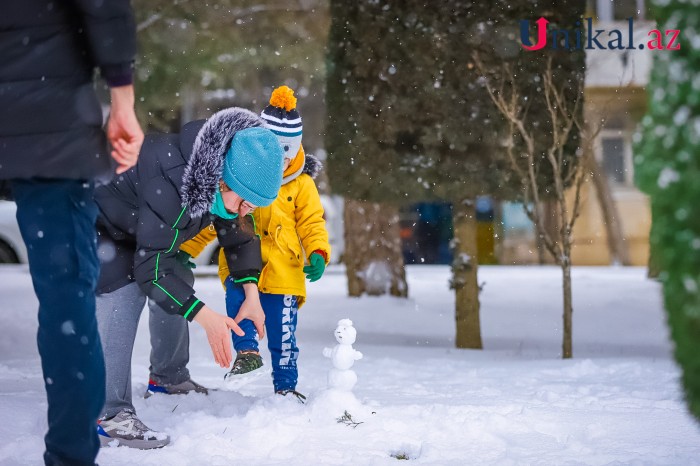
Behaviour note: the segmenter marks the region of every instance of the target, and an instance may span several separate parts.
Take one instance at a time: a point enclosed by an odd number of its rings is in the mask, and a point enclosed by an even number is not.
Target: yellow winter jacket
[[[260,292],[275,294],[289,294],[298,296],[298,306],[302,306],[306,297],[305,275],[302,269],[307,258],[313,252],[320,249],[325,255],[327,265],[331,252],[323,216],[324,212],[317,189],[313,180],[308,174],[302,173],[282,186],[276,199],[270,206],[256,209],[253,214],[255,221],[256,233],[260,234],[263,266],[258,285]],[[223,282],[229,274],[227,263],[220,254],[219,267],[219,276]]]
[[[197,257],[210,242],[217,238],[216,230],[214,228],[211,224],[202,230],[193,238],[185,242],[180,246],[180,250],[185,252],[193,257]]]

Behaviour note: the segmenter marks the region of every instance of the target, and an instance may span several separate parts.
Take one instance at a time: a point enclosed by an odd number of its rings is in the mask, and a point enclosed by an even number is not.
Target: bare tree
[[[600,127],[592,135],[584,124],[581,109],[583,93],[577,92],[574,99],[567,97],[564,84],[557,86],[553,78],[552,61],[548,60],[541,76],[543,94],[551,125],[546,132],[529,122],[527,101],[515,80],[510,79],[514,74],[509,65],[504,65],[498,76],[492,73],[488,76],[477,55],[475,63],[484,76],[483,82],[492,101],[508,123],[509,129],[504,140],[506,153],[512,169],[522,182],[523,206],[544,246],[562,270],[563,296],[563,335],[562,358],[573,357],[572,340],[572,310],[571,254],[573,243],[573,228],[581,209],[581,189],[592,152],[592,145]],[[543,212],[538,207],[548,195],[553,198],[556,213],[554,234],[547,227]],[[542,172],[546,168],[551,175],[550,191],[546,197],[541,184]],[[575,155],[566,152],[567,145],[575,133],[579,135],[579,147]],[[573,199],[567,200],[568,189],[573,189]]]

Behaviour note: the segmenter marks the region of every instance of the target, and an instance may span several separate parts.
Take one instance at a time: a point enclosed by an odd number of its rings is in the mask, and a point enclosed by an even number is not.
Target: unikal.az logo
[[[647,33],[647,43],[634,44],[634,23],[633,18],[627,18],[628,27],[626,33],[618,29],[593,29],[593,18],[585,18],[585,27],[578,20],[572,30],[562,29],[548,29],[549,21],[541,16],[536,22],[537,28],[535,36],[537,41],[533,45],[530,39],[530,20],[520,20],[520,37],[522,47],[528,51],[534,51],[542,49],[548,46],[552,49],[577,50],[584,49],[620,50],[627,49],[680,50],[681,45],[678,39],[680,30],[667,29],[664,34],[656,28]]]

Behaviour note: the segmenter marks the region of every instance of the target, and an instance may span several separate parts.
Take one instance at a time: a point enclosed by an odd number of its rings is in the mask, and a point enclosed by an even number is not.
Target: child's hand
[[[175,259],[184,267],[192,269],[196,268],[196,264],[191,261],[192,256],[188,253],[179,249],[175,254]]]
[[[325,270],[325,260],[323,256],[317,252],[313,252],[309,257],[309,263],[310,265],[303,267],[303,272],[307,274],[306,277],[312,282],[314,282],[321,278]]]
[[[204,306],[195,317],[194,321],[198,322],[206,331],[208,340],[215,360],[222,368],[227,368],[231,365],[232,357],[230,330],[233,330],[238,336],[244,336],[245,334],[235,321],[229,317],[219,314],[208,307]]]

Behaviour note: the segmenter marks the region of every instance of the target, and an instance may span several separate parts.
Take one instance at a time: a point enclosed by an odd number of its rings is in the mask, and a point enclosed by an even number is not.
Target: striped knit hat
[[[283,150],[285,158],[293,159],[297,154],[301,146],[302,134],[302,121],[300,116],[296,109],[296,104],[297,100],[292,89],[286,86],[280,86],[273,91],[270,100],[270,104],[262,111],[261,116],[265,123],[265,127],[272,131],[278,138]]]

